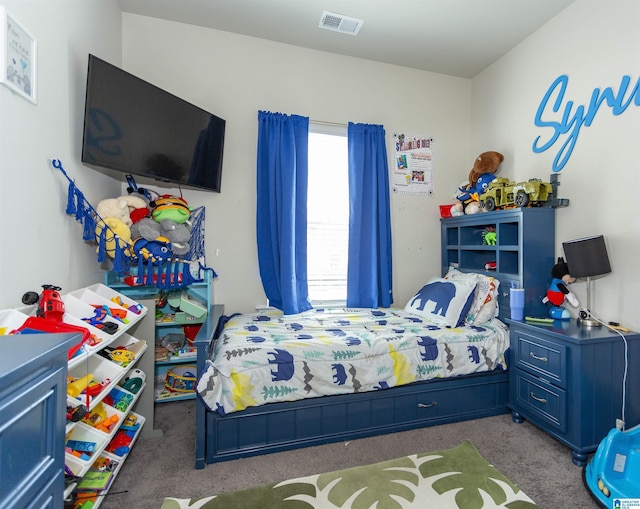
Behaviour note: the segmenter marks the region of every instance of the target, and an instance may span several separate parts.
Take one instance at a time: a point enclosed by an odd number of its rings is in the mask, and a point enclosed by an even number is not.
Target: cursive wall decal
[[[563,169],[570,157],[577,142],[582,126],[588,127],[592,124],[601,105],[605,102],[610,107],[613,114],[617,116],[624,112],[632,103],[636,106],[640,106],[640,77],[630,91],[631,77],[626,75],[622,77],[617,93],[610,86],[604,89],[594,88],[588,105],[577,105],[574,111],[574,102],[570,100],[564,101],[569,79],[567,75],[561,75],[554,81],[545,94],[537,110],[535,117],[535,126],[552,129],[552,133],[544,143],[541,139],[541,135],[535,138],[532,148],[534,153],[539,153],[547,150],[558,142],[564,141],[560,147],[553,161],[552,170],[558,172]]]

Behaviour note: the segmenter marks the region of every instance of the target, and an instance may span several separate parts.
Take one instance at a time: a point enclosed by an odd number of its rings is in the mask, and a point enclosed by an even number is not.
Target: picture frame
[[[37,105],[37,41],[12,15],[8,13],[5,7],[0,6],[0,71],[0,82],[17,94]]]

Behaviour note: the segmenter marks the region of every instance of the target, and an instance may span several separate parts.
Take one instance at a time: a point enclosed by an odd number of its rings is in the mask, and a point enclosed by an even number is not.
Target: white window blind
[[[308,276],[309,298],[313,305],[330,304],[340,305],[346,303],[346,296],[348,248],[348,221],[349,217],[348,182],[347,126],[329,125],[310,122],[309,139],[309,170],[307,243],[308,241]]]

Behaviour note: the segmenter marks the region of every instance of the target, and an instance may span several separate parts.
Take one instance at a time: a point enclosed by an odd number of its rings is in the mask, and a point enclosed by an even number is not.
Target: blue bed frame
[[[202,469],[208,464],[244,457],[354,439],[507,413],[508,374],[505,370],[488,373],[427,381],[372,392],[322,397],[288,403],[273,403],[222,416],[209,410],[198,395],[196,405],[196,469]],[[215,330],[224,310],[222,305],[214,305],[194,342],[197,348],[197,373],[204,373],[206,359],[210,356]]]

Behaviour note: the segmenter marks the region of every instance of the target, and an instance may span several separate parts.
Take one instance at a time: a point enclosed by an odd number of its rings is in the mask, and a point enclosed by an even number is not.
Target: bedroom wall
[[[439,203],[451,203],[454,190],[466,177],[475,156],[469,156],[470,80],[462,79],[325,53],[233,34],[125,13],[123,17],[123,63],[125,69],[226,119],[227,123],[222,190],[220,194],[183,190],[184,196],[192,206],[205,205],[207,221],[206,234],[207,263],[221,275],[214,285],[215,301],[226,305],[226,313],[251,311],[265,299],[258,271],[255,222],[255,170],[258,109],[310,116],[311,120],[344,123],[351,122],[384,124],[389,140],[394,130],[433,136],[436,143],[436,197],[392,195],[392,213],[395,305],[403,306],[428,278],[439,275],[440,254]]]
[[[121,11],[114,0],[14,0],[0,3],[37,40],[37,104],[31,103],[0,84],[0,188],[2,192],[0,234],[0,309],[18,308],[23,292],[30,290],[40,291],[42,283],[56,284],[68,291],[102,280],[103,275],[95,261],[95,252],[81,241],[82,229],[73,218],[65,215],[67,180],[49,165],[49,158],[59,158],[90,201],[96,200],[106,194],[118,193],[120,182],[99,174],[82,171],[79,165],[87,58],[87,52],[99,52],[115,62],[121,62]]]
[[[543,142],[550,139],[554,129],[535,127],[534,122],[536,111],[545,93],[558,76],[567,75],[569,80],[562,108],[555,116],[549,106],[544,119],[558,122],[567,102],[574,101],[572,116],[578,104],[588,107],[593,91],[611,87],[617,95],[623,75],[631,78],[630,89],[625,96],[626,101],[633,98],[631,91],[640,78],[638,59],[640,52],[640,4],[634,0],[578,0],[534,34],[472,80],[472,152],[496,147],[504,152],[506,158],[499,174],[520,180],[536,177],[547,179],[552,172],[552,162],[567,136],[562,136],[549,150],[537,154],[532,151],[533,140],[540,135]],[[570,199],[570,207],[557,209],[556,253],[562,257],[562,241],[598,234],[604,234],[612,267],[612,274],[594,280],[595,314],[605,321],[617,321],[634,330],[640,330],[640,315],[637,302],[640,277],[636,252],[640,252],[640,225],[637,220],[638,213],[632,189],[640,160],[640,91],[635,88],[635,101],[617,116],[606,103],[600,107],[591,125],[582,127],[572,155],[560,173],[560,196]],[[581,303],[586,306],[586,283],[583,279],[570,286]]]

